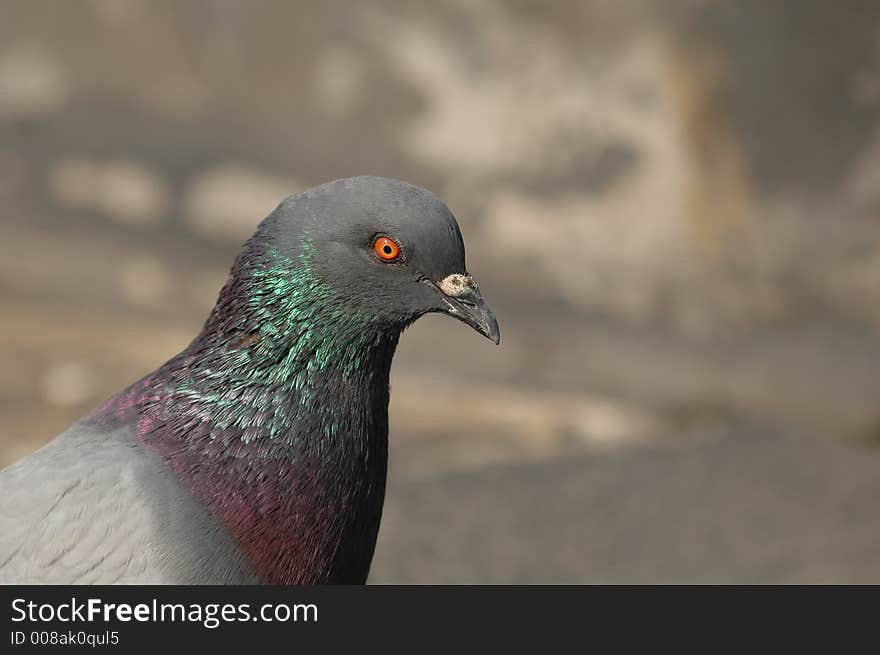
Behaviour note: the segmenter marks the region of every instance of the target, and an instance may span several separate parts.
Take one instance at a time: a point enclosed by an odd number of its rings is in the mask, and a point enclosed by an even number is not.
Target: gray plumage
[[[196,584],[208,579],[220,584],[245,584],[257,581],[222,523],[209,513],[180,483],[159,455],[148,450],[128,426],[106,431],[88,421],[76,423],[36,453],[0,472],[0,584]]]

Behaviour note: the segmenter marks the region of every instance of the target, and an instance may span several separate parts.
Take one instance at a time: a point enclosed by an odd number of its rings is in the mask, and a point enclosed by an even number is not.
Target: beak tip
[[[499,346],[501,341],[500,332],[497,321],[491,314],[490,317],[486,324],[483,332],[486,337],[492,341],[493,341],[496,346]]]

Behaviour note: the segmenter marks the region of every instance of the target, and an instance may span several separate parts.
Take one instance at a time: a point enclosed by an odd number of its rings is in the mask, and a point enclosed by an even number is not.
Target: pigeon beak
[[[445,306],[440,310],[469,325],[483,335],[493,341],[496,345],[500,344],[500,333],[496,318],[483,299],[476,283],[470,275],[452,274],[434,285],[440,292],[441,298]]]

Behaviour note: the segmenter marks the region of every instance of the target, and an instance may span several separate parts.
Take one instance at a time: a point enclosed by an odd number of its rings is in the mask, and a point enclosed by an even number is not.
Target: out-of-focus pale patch
[[[113,25],[119,25],[130,22],[137,19],[141,14],[141,3],[137,0],[89,0],[88,4],[91,10],[103,21]]]
[[[96,381],[94,372],[86,362],[74,361],[66,361],[53,366],[46,372],[42,382],[42,390],[44,398],[52,405],[65,407],[78,405],[90,399],[94,395]]]
[[[415,375],[397,374],[391,406],[392,423],[401,434],[422,435],[438,431],[437,414],[455,416],[456,430],[477,440],[490,435],[500,435],[526,453],[533,455],[561,453],[577,444],[603,449],[633,445],[672,431],[670,417],[624,399],[578,392],[541,390],[535,388],[523,389],[500,384],[445,380],[434,377],[428,379]],[[678,426],[678,433],[685,429]]]
[[[45,48],[36,44],[19,44],[0,52],[0,119],[20,119],[51,114],[62,109],[67,103],[70,96],[70,84],[60,66]]]
[[[468,275],[456,274],[451,274],[442,280],[438,285],[441,291],[448,296],[455,297],[465,295],[478,289],[476,283],[472,277]]]
[[[364,82],[366,78],[365,64],[363,58],[350,49],[339,46],[329,46],[321,52],[317,58],[314,76],[314,100],[319,109],[335,117],[351,116],[358,110],[365,95]]]
[[[120,222],[135,225],[143,225],[159,221],[168,209],[169,193],[161,178],[143,163],[131,160],[111,160],[101,161],[82,156],[71,156],[61,160],[52,167],[49,176],[49,183],[52,196],[62,205],[78,211],[95,211]]]
[[[400,131],[401,145],[409,154],[435,166],[440,165],[465,178],[481,174],[489,177],[567,175],[574,164],[595,152],[604,143],[633,143],[651,150],[667,147],[665,141],[670,135],[680,145],[679,123],[672,107],[667,106],[670,53],[663,39],[646,34],[620,45],[607,61],[590,63],[583,50],[567,48],[563,41],[514,18],[502,3],[461,3],[459,11],[474,23],[493,25],[492,35],[480,41],[477,62],[469,49],[447,47],[458,38],[414,17],[394,11],[373,11],[371,26],[377,48],[385,53],[388,64],[424,97],[424,109]],[[655,98],[649,111],[632,97],[641,95]]]
[[[195,232],[213,239],[239,242],[251,235],[259,222],[275,208],[283,199],[304,189],[306,185],[297,180],[266,172],[238,163],[227,163],[213,167],[202,173],[190,184],[185,193],[183,205],[187,222]]]
[[[134,306],[148,307],[161,305],[168,297],[172,284],[172,275],[168,268],[162,261],[155,257],[147,255],[138,255],[124,262],[118,279],[121,289],[126,301]]]

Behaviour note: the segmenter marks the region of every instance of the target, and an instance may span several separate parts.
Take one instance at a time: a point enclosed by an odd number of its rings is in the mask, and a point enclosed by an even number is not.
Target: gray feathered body
[[[30,457],[0,472],[0,584],[240,584],[256,582],[255,575],[220,520],[210,514],[180,483],[161,457],[144,446],[132,428],[122,425],[108,432],[88,419],[74,425]]]

